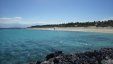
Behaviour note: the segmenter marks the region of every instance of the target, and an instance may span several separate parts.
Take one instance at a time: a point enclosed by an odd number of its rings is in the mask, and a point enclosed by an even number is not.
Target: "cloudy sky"
[[[25,27],[33,25],[44,24],[54,24],[59,23],[76,22],[92,21],[96,20],[111,19],[113,19],[113,0],[0,0],[0,29],[2,26],[2,28],[6,27],[4,28],[11,27]]]

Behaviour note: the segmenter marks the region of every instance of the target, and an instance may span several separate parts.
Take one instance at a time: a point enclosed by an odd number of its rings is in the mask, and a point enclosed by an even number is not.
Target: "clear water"
[[[89,50],[96,49],[104,47],[113,47],[113,34],[101,33],[85,32],[77,32],[55,31],[46,31],[34,30],[18,29],[0,29],[0,64],[29,64],[30,62],[34,62],[38,60],[44,60],[44,57],[49,53],[59,50],[63,51],[65,53],[70,53],[81,52]]]

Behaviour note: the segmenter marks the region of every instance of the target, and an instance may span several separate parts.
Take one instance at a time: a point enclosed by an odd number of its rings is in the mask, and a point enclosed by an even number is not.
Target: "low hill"
[[[108,20],[106,21],[101,21],[87,22],[73,22],[60,24],[55,24],[41,25],[37,25],[29,27],[30,28],[44,28],[48,27],[46,28],[51,27],[87,27],[91,26],[102,27],[113,27],[113,20]]]

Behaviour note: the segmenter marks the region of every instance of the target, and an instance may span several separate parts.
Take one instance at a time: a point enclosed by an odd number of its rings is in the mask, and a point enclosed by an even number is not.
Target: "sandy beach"
[[[49,30],[62,31],[76,31],[89,32],[94,32],[107,33],[113,33],[113,27],[54,27],[50,28],[29,28],[27,29],[40,30]]]

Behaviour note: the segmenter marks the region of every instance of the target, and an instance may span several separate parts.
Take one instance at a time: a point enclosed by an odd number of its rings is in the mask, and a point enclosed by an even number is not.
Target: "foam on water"
[[[58,31],[47,31],[33,30],[17,29],[0,29],[0,64],[29,64],[30,62],[34,62],[38,60],[44,60],[44,57],[49,53],[59,50],[63,51],[65,53],[69,53],[80,52],[89,50],[96,49],[104,47],[113,47],[113,34],[101,33],[85,32],[74,32]]]

